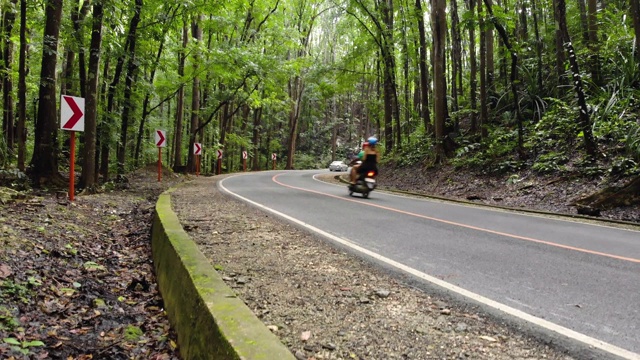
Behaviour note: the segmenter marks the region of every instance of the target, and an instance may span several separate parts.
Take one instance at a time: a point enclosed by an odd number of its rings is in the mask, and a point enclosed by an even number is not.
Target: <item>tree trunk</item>
[[[636,61],[640,62],[640,0],[630,0],[630,6],[634,29],[634,41],[635,55]]]
[[[445,61],[446,35],[447,31],[446,26],[446,0],[432,0],[431,24],[433,36],[434,66],[434,108],[435,140],[436,162],[442,161],[445,155],[444,145],[446,108],[447,104],[446,95],[446,76]]]
[[[192,173],[195,173],[196,169],[195,162],[195,156],[193,153],[193,148],[195,143],[198,138],[197,130],[200,126],[199,122],[200,96],[200,81],[198,73],[200,58],[198,51],[195,49],[193,63],[193,72],[194,74],[192,88],[191,119],[191,130],[188,155],[187,170]],[[199,14],[192,24],[192,34],[196,44],[200,44],[202,40],[202,29],[199,25],[203,18]]]
[[[304,93],[304,83],[300,76],[296,76],[289,81],[290,87],[289,95],[292,101],[292,107],[289,114],[289,128],[287,152],[287,160],[285,169],[289,170],[294,169],[294,160],[296,143],[300,113],[303,91]]]
[[[542,40],[540,34],[538,23],[538,12],[536,4],[538,0],[532,0],[532,9],[534,26],[535,38],[535,45],[537,64],[536,75],[537,93],[543,93],[543,70],[542,49],[543,45]],[[538,122],[542,116],[541,112],[537,111],[535,113],[537,117],[533,119]]]
[[[176,172],[182,168],[182,155],[181,150],[183,125],[184,107],[184,85],[182,82],[179,86],[176,108],[176,117],[174,137],[174,157],[173,170]],[[188,42],[188,29],[186,19],[183,28],[182,48],[179,55],[178,74],[180,78],[184,77],[184,70],[186,58],[185,52]]]
[[[586,154],[593,160],[597,154],[597,148],[592,131],[592,126],[586,102],[586,98],[584,93],[582,81],[576,55],[569,34],[566,21],[566,9],[565,0],[556,0],[557,27],[562,37],[562,41],[567,51],[569,58],[570,66],[573,78],[574,91],[576,92],[579,110],[579,120],[582,131]]]
[[[564,52],[564,47],[563,43],[561,30],[556,25],[555,34],[555,42],[556,64],[557,79],[558,83],[556,89],[557,96],[559,94],[560,88],[566,84],[566,76],[565,72],[564,67],[566,60]],[[559,0],[553,0],[554,12],[554,19],[556,24],[560,23],[559,15],[557,11],[558,5]]]
[[[18,93],[18,115],[17,132],[18,154],[18,170],[25,172],[26,150],[26,130],[25,126],[26,120],[26,93],[27,89],[26,84],[26,64],[27,50],[26,29],[27,9],[26,0],[20,0],[20,36],[19,59],[19,70]]]
[[[478,117],[477,106],[477,67],[475,33],[475,26],[469,26],[469,61],[470,65],[469,72],[470,79],[469,83],[470,89],[469,94],[471,112],[470,115],[470,131],[473,135],[477,132],[478,126],[477,121]],[[472,15],[475,11],[475,0],[467,0],[467,8]]]
[[[137,30],[140,19],[140,15],[143,4],[143,0],[135,0],[134,14],[131,20],[128,36],[129,40],[129,44],[127,66],[127,74],[125,78],[124,99],[124,103],[121,122],[120,133],[120,141],[118,145],[117,158],[118,165],[117,170],[119,175],[125,174],[126,168],[126,155],[130,118],[133,108],[133,104],[131,100],[133,83],[137,77],[137,71],[138,67],[135,59],[137,38]]]
[[[516,113],[516,118],[518,126],[518,154],[520,159],[525,159],[523,135],[523,120],[520,108],[520,102],[517,87],[518,79],[517,68],[518,57],[510,42],[506,29],[499,23],[493,13],[491,3],[490,5],[490,0],[484,0],[488,13],[505,46],[509,50],[511,57],[511,70],[510,83],[514,106]]]
[[[84,160],[82,170],[80,186],[92,191],[96,181],[96,158],[97,136],[98,98],[99,71],[102,39],[103,13],[103,7],[102,0],[98,0],[93,6],[93,21],[89,54],[88,77],[86,93],[85,112],[84,153]]]
[[[457,0],[451,0],[451,42],[452,52],[451,56],[452,62],[451,66],[452,74],[451,90],[452,106],[452,110],[456,113],[459,109],[458,100],[459,94],[462,88],[462,52],[461,37],[459,25],[459,21],[457,4]],[[457,132],[459,128],[459,123],[456,116],[454,127]]]
[[[253,128],[252,141],[253,147],[252,170],[257,172],[259,169],[259,159],[260,151],[259,153],[260,145],[259,147],[260,140],[260,136],[262,129],[261,122],[262,110],[262,106],[254,110],[253,119]]]
[[[589,29],[588,33],[589,43],[589,66],[593,82],[598,86],[602,86],[602,75],[600,71],[599,48],[598,31],[597,12],[598,10],[596,0],[588,0],[587,4],[588,6],[588,19]]]
[[[487,61],[486,36],[484,26],[485,21],[482,12],[482,0],[478,0],[477,8],[478,7],[479,30],[480,34],[479,39],[480,43],[479,50],[480,65],[479,63],[480,101],[479,125],[482,139],[486,139],[488,136],[488,129],[487,127],[488,117],[487,85]]]
[[[11,67],[13,60],[13,43],[11,37],[16,15],[15,11],[17,0],[11,0],[11,4],[5,6],[3,13],[3,62],[0,70],[2,82],[3,100],[3,127],[8,153],[13,154],[16,133],[14,128],[15,122],[13,90],[13,83],[11,75]]]
[[[138,168],[141,153],[143,137],[145,133],[145,126],[147,121],[147,117],[153,109],[160,107],[164,101],[169,101],[169,97],[159,103],[159,104],[149,111],[149,106],[151,93],[150,89],[145,92],[145,97],[143,101],[143,106],[141,120],[139,124],[138,132],[134,156],[134,166]],[[151,68],[151,72],[147,80],[148,84],[152,86],[155,78],[155,74],[163,52],[164,46],[170,26],[175,18],[177,12],[181,7],[177,5],[167,11],[172,13],[168,20],[163,27],[162,35],[160,39],[160,43],[156,55],[155,60]]]
[[[60,173],[58,172],[56,135],[58,119],[56,103],[56,73],[58,41],[63,4],[63,0],[50,0],[46,2],[45,14],[46,18],[45,23],[41,71],[40,75],[39,104],[35,132],[34,152],[31,161],[31,178],[36,185],[41,185],[46,181],[56,182],[56,178],[60,179]]]

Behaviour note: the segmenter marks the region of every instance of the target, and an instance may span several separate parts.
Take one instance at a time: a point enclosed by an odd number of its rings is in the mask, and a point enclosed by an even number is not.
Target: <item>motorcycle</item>
[[[371,170],[365,173],[359,174],[355,184],[348,184],[349,195],[353,197],[353,193],[361,193],[363,198],[368,198],[370,192],[374,190],[377,186],[376,177],[378,172]]]

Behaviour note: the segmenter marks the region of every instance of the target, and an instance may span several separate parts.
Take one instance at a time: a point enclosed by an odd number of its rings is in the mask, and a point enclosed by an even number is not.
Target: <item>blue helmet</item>
[[[367,141],[368,142],[370,146],[375,146],[377,144],[378,140],[376,137],[372,136],[368,138]]]

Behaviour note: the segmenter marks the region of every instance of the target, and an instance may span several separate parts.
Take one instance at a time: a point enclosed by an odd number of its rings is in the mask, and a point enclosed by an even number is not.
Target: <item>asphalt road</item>
[[[223,179],[221,186],[225,190],[280,213],[302,224],[324,231],[324,235],[345,241],[414,271],[443,281],[477,295],[482,303],[486,299],[571,330],[623,350],[623,358],[640,358],[640,231],[530,214],[525,214],[418,198],[399,196],[378,191],[371,194],[369,199],[349,196],[346,187],[319,181],[313,176],[326,171],[251,172]]]

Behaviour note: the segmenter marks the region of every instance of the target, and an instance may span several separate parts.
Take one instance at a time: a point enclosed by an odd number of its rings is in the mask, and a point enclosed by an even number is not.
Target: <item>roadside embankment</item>
[[[224,282],[182,227],[178,218],[171,210],[170,190],[160,196],[157,203],[152,230],[152,255],[159,289],[164,301],[164,305],[173,328],[177,334],[182,359],[245,359],[249,360],[270,359],[295,359],[289,350],[266,327],[234,292]]]

